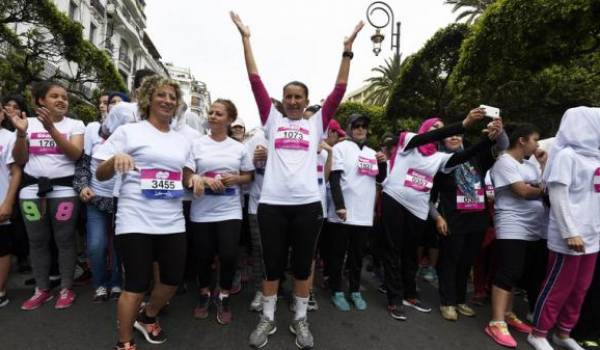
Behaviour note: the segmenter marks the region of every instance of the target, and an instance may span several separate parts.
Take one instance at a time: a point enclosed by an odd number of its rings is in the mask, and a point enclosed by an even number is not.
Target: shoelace
[[[307,336],[309,333],[309,325],[307,321],[303,320],[299,321],[298,321],[297,325],[298,333],[299,333],[303,336]]]
[[[270,322],[268,319],[264,318],[263,317],[257,326],[257,330],[262,333],[267,331],[270,327]]]
[[[107,293],[107,289],[104,287],[98,287],[96,290],[96,295],[106,295]]]
[[[507,325],[503,324],[495,324],[494,327],[498,329],[502,335],[508,335],[510,334],[508,330]]]
[[[65,288],[65,290],[61,290],[60,293],[60,297],[58,298],[62,299],[66,299],[69,298],[70,294],[68,289],[67,291]]]
[[[148,324],[146,325],[149,332],[154,336],[156,336],[160,334],[161,330],[161,328],[158,322],[158,321],[151,324]]]

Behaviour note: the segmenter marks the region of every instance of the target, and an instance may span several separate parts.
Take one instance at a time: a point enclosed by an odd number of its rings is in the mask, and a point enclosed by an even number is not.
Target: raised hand
[[[463,121],[463,125],[465,128],[469,128],[474,126],[475,125],[477,121],[482,120],[485,116],[485,109],[481,108],[476,108],[472,110],[471,110],[467,116]]]
[[[50,131],[54,126],[54,124],[49,111],[47,108],[43,107],[41,108],[37,108],[35,111],[37,118],[43,126],[46,131]]]
[[[361,31],[364,26],[364,22],[360,21],[356,26],[353,31],[351,35],[344,38],[344,48],[347,52],[352,50],[353,42],[354,42],[356,38],[358,33]]]
[[[11,122],[13,125],[19,132],[24,133],[27,131],[28,127],[28,121],[27,116],[25,112],[23,112],[19,115],[18,113],[9,113],[4,108],[4,113],[6,117],[8,117]]]
[[[236,12],[230,11],[230,16],[232,20],[238,29],[243,38],[249,38],[250,36],[250,30],[248,26],[243,23],[240,17]]]

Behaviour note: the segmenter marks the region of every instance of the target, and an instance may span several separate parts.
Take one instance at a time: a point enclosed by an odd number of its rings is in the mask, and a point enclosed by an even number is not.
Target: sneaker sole
[[[75,301],[74,299],[71,303],[64,305],[55,305],[55,307],[54,308],[58,310],[66,309],[71,307]]]
[[[21,310],[27,311],[31,311],[35,310],[39,308],[44,304],[52,300],[53,300],[53,296],[49,296],[49,298],[44,301],[40,304],[35,307],[31,308],[28,308],[21,306]]]
[[[216,317],[217,323],[218,323],[225,326],[230,324],[231,322],[231,320],[227,321],[227,322],[222,320],[219,315],[218,313]]]
[[[166,339],[159,341],[158,341],[151,339],[149,334],[143,326],[137,321],[135,321],[134,324],[134,328],[140,332],[144,337],[148,343],[155,344],[155,345],[162,344],[166,342]]]
[[[259,349],[265,347],[268,343],[268,337],[276,333],[277,331],[277,327],[275,326],[267,335],[267,339],[266,337],[265,342],[257,346],[255,345],[250,345],[253,347],[257,349]]]
[[[484,330],[485,332],[495,343],[504,347],[513,349],[517,347],[516,346],[508,345],[509,344],[504,344],[500,342],[494,337],[492,332],[490,331],[489,330],[487,326]]]
[[[295,343],[295,344],[298,348],[299,349],[303,350],[306,349],[311,349],[315,346],[301,346],[298,342],[297,334],[296,333],[291,324],[289,327],[290,332],[294,335],[296,336]]]
[[[407,321],[407,317],[405,316],[396,316],[393,314],[388,312],[390,316],[391,317],[395,320],[402,321]]]
[[[429,313],[433,310],[431,308],[427,309],[422,308],[414,305],[410,303],[403,300],[403,304],[404,306],[412,308],[420,312],[425,313]]]
[[[0,303],[0,308],[4,307],[8,305],[10,301],[9,299],[6,299],[4,302]]]

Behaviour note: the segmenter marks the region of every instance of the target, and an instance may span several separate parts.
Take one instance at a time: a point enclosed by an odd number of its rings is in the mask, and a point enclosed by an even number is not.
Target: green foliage
[[[547,134],[555,131],[565,109],[579,105],[600,105],[600,12],[600,0],[500,0],[493,4],[475,24],[471,33],[462,46],[460,60],[451,77],[451,86],[454,97],[452,108],[457,110],[469,105],[483,103],[501,108],[505,120],[519,120],[533,122]]]
[[[438,116],[444,118],[448,116],[448,107],[453,97],[447,86],[448,78],[452,73],[458,61],[460,49],[463,40],[469,32],[469,26],[462,24],[452,24],[440,30],[415,54],[410,56],[403,62],[400,74],[395,84],[391,98],[386,110],[386,118],[390,120],[402,120],[408,118],[419,120],[433,116]]]
[[[466,24],[472,24],[479,15],[483,13],[488,6],[492,4],[496,0],[445,0],[445,4],[453,5],[452,13],[460,12],[456,19],[457,22],[461,20],[466,18]]]
[[[99,120],[99,112],[97,108],[93,105],[85,101],[76,99],[72,99],[70,107],[70,116],[77,119],[82,120],[86,125],[91,122]]]
[[[395,82],[400,73],[401,61],[401,56],[395,54],[392,57],[385,60],[385,64],[372,69],[372,71],[378,73],[379,75],[367,79],[366,81],[370,84],[365,101],[370,104],[381,105],[386,105],[388,102]]]

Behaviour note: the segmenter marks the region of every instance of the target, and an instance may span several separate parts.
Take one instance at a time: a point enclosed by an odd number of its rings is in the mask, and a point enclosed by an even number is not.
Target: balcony
[[[121,52],[120,54],[119,52],[119,62],[120,66],[124,68],[125,71],[129,72],[131,68],[131,58],[125,52]]]
[[[100,1],[101,0],[91,0],[91,6],[100,14],[98,15],[104,16],[105,14],[106,9],[105,8]]]

